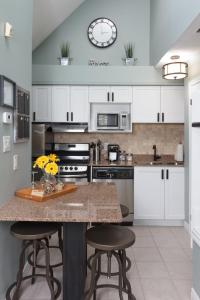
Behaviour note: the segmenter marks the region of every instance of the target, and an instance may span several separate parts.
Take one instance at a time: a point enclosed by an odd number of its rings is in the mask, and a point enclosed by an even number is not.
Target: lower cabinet
[[[183,220],[185,215],[184,210],[184,167],[135,167],[134,180],[134,218],[137,219],[162,220]]]

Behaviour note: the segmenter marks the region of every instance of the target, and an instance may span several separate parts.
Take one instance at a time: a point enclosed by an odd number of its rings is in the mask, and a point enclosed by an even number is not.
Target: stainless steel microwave
[[[119,113],[97,113],[97,123],[96,121],[97,130],[128,130],[129,128],[129,113],[125,112],[121,112]]]

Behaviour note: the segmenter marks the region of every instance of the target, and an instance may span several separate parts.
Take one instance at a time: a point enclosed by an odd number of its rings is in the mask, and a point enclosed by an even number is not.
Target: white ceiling
[[[82,3],[86,0],[34,0],[33,3],[33,50],[51,34],[68,16],[72,14],[75,9]]]
[[[180,57],[179,61],[184,61],[190,63],[193,59],[195,56],[199,55],[200,51],[200,31],[198,34],[197,31],[199,28],[200,30],[200,13],[194,20],[191,24],[177,41],[167,53],[163,56],[158,65],[160,68],[163,64],[171,62],[171,61],[170,57],[174,55],[179,55]]]

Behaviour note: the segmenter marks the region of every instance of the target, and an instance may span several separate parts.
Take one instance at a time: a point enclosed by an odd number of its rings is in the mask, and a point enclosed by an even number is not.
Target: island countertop
[[[61,222],[102,222],[107,223],[116,222],[121,222],[122,218],[117,192],[115,185],[111,183],[88,183],[83,185],[78,185],[76,191],[57,198],[42,202],[37,202],[20,198],[15,196],[3,204],[0,208],[0,221],[16,221]]]

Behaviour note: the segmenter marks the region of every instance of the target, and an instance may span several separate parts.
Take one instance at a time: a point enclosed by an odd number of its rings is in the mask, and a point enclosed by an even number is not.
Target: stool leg
[[[22,243],[22,251],[20,255],[19,264],[19,268],[17,276],[17,280],[16,287],[15,291],[13,295],[13,300],[18,300],[19,298],[19,293],[23,278],[23,271],[25,258],[25,254],[26,250],[31,244],[32,243],[28,243],[26,244]]]
[[[61,226],[58,230],[58,238],[59,246],[62,256],[62,260],[63,258],[63,245],[62,232],[62,228]]]
[[[128,296],[128,300],[136,300],[135,296],[132,293],[132,291],[130,283],[128,279],[127,280],[126,271],[126,254],[125,250],[122,250],[122,269],[123,281],[125,285],[127,288]]]
[[[113,251],[113,255],[114,255],[118,263],[119,269],[119,296],[120,300],[123,300],[123,271],[122,264],[119,254]]]
[[[101,273],[101,254],[98,258],[97,275],[96,273],[95,284],[95,289],[93,295],[93,300],[96,300],[96,289],[97,283],[100,277]],[[95,250],[95,255],[97,252],[97,250]]]
[[[51,296],[51,300],[55,300],[55,295],[52,283],[51,276],[50,277],[51,272],[50,267],[50,260],[49,249],[45,243],[41,241],[40,240],[40,245],[41,245],[45,252],[46,268],[46,278],[50,291]]]
[[[107,268],[107,275],[108,273],[107,278],[111,278],[111,262],[112,254],[109,250],[109,252],[107,252],[108,263]]]
[[[92,263],[91,274],[91,278],[90,287],[88,291],[87,291],[85,295],[85,299],[83,300],[90,300],[95,290],[96,286],[96,268],[98,259],[101,254],[100,252],[97,252],[94,257]]]
[[[36,265],[37,261],[37,255],[39,251],[37,248],[38,247],[37,240],[34,240],[33,243],[33,261],[32,274],[33,278],[32,276],[31,284],[34,284],[36,279],[35,279],[34,275],[35,276]]]

